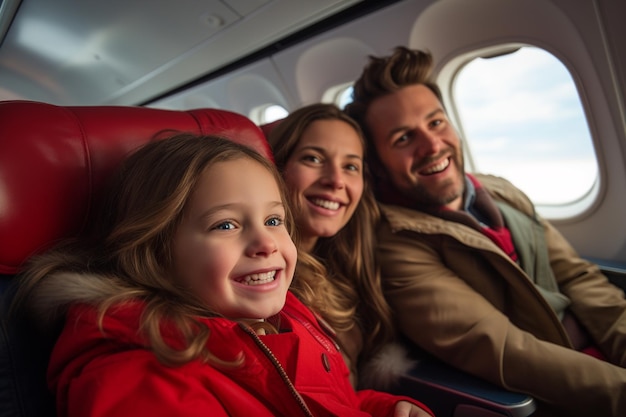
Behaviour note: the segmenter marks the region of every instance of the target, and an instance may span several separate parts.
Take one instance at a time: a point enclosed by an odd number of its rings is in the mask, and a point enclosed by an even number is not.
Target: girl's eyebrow
[[[285,206],[284,203],[282,201],[278,200],[279,201],[273,201],[268,204],[268,207],[271,208],[283,208],[284,210]]]
[[[242,203],[236,202],[238,203],[229,203],[216,206],[210,208],[204,212],[198,217],[201,219],[205,219],[217,212],[225,210],[232,210],[236,209],[240,206],[244,205],[246,202]],[[281,208],[284,209],[285,207],[284,203],[279,200],[276,200],[268,202],[267,207],[269,209]]]
[[[240,203],[227,203],[229,204],[217,205],[219,206],[214,206],[203,212],[202,213],[199,217],[202,218],[206,218],[219,211],[231,209],[236,207]]]

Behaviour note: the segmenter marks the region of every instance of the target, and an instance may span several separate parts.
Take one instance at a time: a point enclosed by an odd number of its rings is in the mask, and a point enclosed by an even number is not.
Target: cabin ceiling
[[[0,0],[0,36],[4,35],[0,49],[0,100],[23,99],[42,101],[62,105],[139,104],[187,82],[212,72],[363,0],[163,0]]]

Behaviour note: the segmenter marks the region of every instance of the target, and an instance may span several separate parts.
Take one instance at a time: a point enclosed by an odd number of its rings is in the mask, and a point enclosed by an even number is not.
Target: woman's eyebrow
[[[324,148],[312,145],[306,145],[298,149],[298,153],[299,152],[307,150],[312,150],[324,155],[328,154]],[[349,158],[355,158],[360,160],[364,159],[360,155],[356,154],[347,154],[349,155],[345,155]]]

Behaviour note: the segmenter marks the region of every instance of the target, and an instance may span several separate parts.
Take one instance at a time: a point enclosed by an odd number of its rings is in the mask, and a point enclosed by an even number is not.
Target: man
[[[378,253],[381,264],[385,294],[395,312],[400,331],[418,346],[454,366],[510,390],[530,394],[540,403],[537,415],[626,416],[626,303],[623,292],[609,283],[596,266],[580,258],[558,231],[537,214],[531,201],[519,190],[503,179],[491,176],[465,174],[460,140],[443,107],[440,92],[431,79],[432,57],[427,53],[398,46],[390,57],[372,57],[354,86],[354,101],[345,110],[362,125],[369,144],[369,157],[383,218],[378,230]]]

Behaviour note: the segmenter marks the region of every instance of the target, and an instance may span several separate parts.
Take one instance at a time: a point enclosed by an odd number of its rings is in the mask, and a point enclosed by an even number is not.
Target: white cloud
[[[508,178],[526,192],[535,202],[553,204],[574,201],[590,189],[598,175],[597,165],[583,110],[573,81],[566,69],[554,56],[538,48],[526,47],[512,54],[487,60],[477,59],[462,69],[455,83],[455,96],[468,146],[480,172],[492,173]]]

